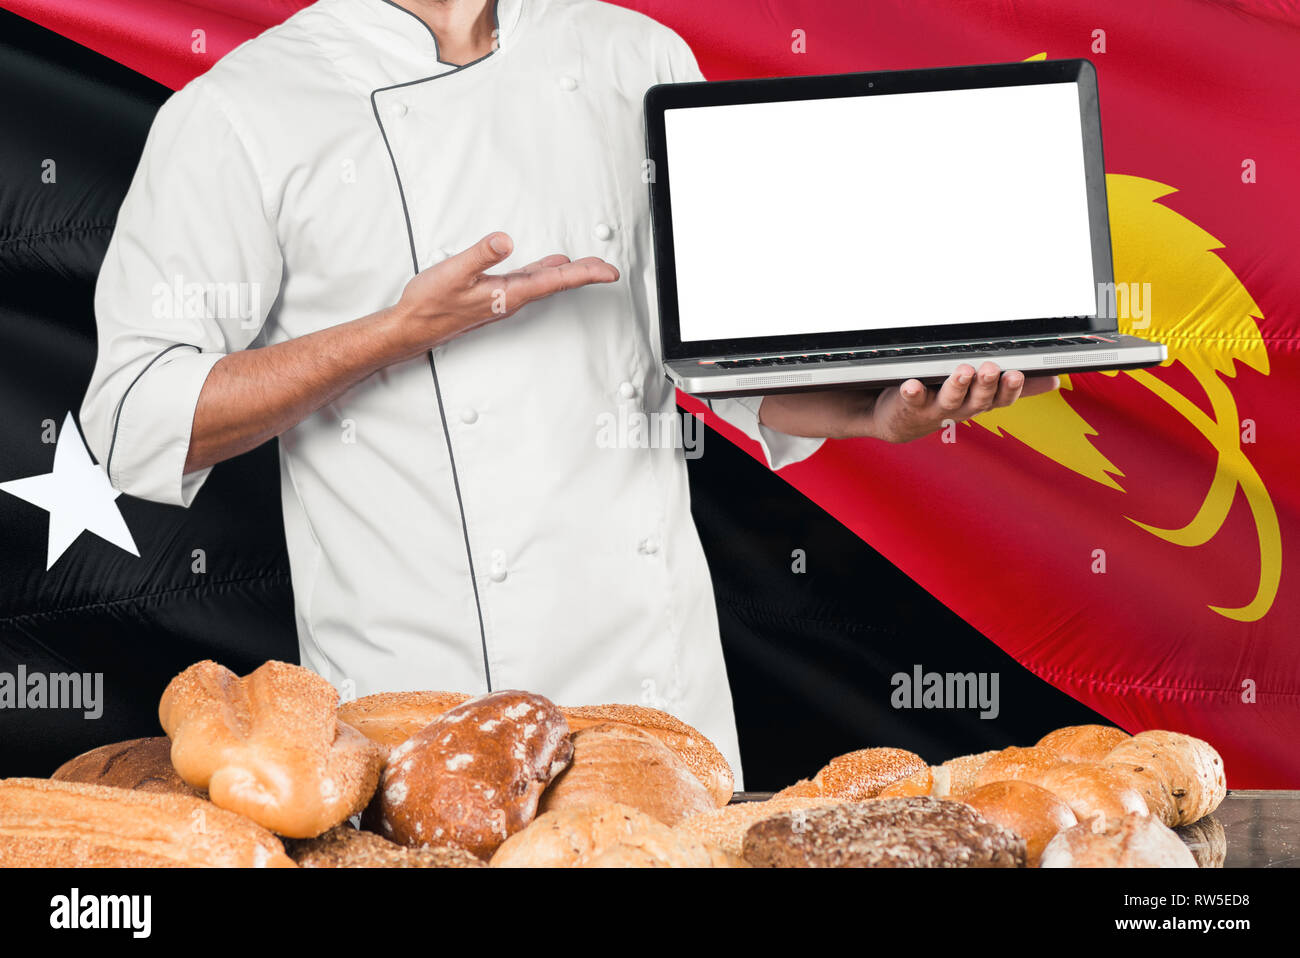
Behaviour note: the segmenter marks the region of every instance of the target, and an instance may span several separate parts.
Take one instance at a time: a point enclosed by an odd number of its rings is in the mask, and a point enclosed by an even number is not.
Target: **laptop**
[[[1167,359],[1164,345],[1118,332],[1121,318],[1141,328],[1150,308],[1137,284],[1116,287],[1113,279],[1096,71],[1085,58],[950,68],[653,86],[646,94],[645,109],[661,338],[666,375],[679,389],[701,397],[892,385],[914,378],[929,384],[943,382],[962,362],[978,367],[985,359],[1028,375],[1148,367]]]

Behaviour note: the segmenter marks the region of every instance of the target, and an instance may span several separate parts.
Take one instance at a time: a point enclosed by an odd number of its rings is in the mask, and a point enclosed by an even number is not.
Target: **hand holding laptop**
[[[790,392],[768,395],[763,399],[759,415],[760,423],[783,433],[800,436],[838,438],[870,437],[897,443],[908,442],[939,430],[948,422],[960,422],[995,408],[1006,407],[1018,399],[1058,389],[1059,379],[1056,375],[1027,377],[1017,370],[1002,372],[995,363],[985,361],[977,369],[963,362],[941,386],[930,390],[913,378],[900,386],[874,390],[832,390],[804,393]]]

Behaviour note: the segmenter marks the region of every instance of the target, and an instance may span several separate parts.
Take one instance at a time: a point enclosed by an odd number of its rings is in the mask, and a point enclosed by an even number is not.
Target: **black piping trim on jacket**
[[[480,636],[487,691],[492,692],[491,673],[481,599],[479,593],[462,493],[455,461],[453,446],[447,422],[434,355],[431,349],[427,355],[435,389],[435,394],[440,420],[444,433],[461,522],[467,561],[480,629]],[[454,65],[452,70],[419,79],[372,90],[370,97],[373,112],[393,168],[406,225],[414,275],[420,271],[411,217],[399,169],[378,108],[376,97],[378,93],[436,80],[459,72],[487,59],[495,53],[495,49],[482,57],[462,65]],[[437,52],[437,39],[431,27],[415,14],[390,0],[381,0],[412,16],[428,30],[433,39]],[[499,42],[498,0],[493,1],[493,17]]]
[[[111,484],[112,480],[111,465],[117,438],[123,406],[131,391],[149,369],[163,357],[173,350],[184,347],[193,349],[201,354],[201,350],[197,345],[182,343],[176,343],[166,348],[160,352],[138,373],[120,399],[116,407],[114,417],[113,432],[108,453],[105,464],[105,472]]]

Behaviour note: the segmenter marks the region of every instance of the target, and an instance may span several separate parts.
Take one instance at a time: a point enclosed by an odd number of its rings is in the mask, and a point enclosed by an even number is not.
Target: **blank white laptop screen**
[[[690,341],[1094,315],[1096,304],[1077,85],[1070,83],[669,109],[665,119],[681,340]]]

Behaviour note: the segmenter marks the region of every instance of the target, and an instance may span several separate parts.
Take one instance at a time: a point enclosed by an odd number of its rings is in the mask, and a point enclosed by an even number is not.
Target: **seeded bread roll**
[[[942,794],[935,792],[938,797],[949,795],[958,796],[976,786],[978,775],[991,758],[999,754],[999,750],[989,750],[984,752],[959,756],[945,762],[939,767],[945,771],[947,780]],[[936,777],[942,779],[944,775],[936,775]]]
[[[1176,732],[1153,730],[1140,733],[1117,746],[1106,757],[1106,762],[1155,767],[1168,785],[1176,808],[1173,825],[1191,824],[1216,810],[1226,795],[1226,782],[1222,758],[1215,749],[1203,740]]]
[[[385,753],[408,739],[439,715],[469,699],[468,693],[437,691],[414,691],[381,693],[363,697],[341,704],[338,711],[340,719],[383,748]]]
[[[1174,832],[1149,815],[1129,815],[1118,818],[1097,819],[1063,830],[1048,844],[1041,857],[1041,868],[1195,868],[1196,863],[1190,851]]]
[[[884,787],[879,793],[878,798],[894,798],[924,796],[935,794],[935,777],[931,766],[920,771],[895,781]]]
[[[616,723],[588,726],[572,735],[573,755],[571,764],[551,785],[542,796],[540,810],[544,812],[593,804],[616,803],[635,808],[670,826],[716,807],[711,796],[681,758],[654,735],[640,728]]]
[[[837,756],[825,765],[812,780],[803,780],[776,793],[776,798],[813,797],[832,798],[855,802],[877,797],[883,789],[897,780],[922,772],[928,768],[924,760],[914,753],[898,748],[868,748]]]
[[[409,848],[387,840],[369,831],[359,831],[346,822],[313,839],[287,840],[286,845],[287,854],[301,867],[314,868],[463,868],[486,867],[483,861],[468,851],[448,846],[438,846],[426,848]]]
[[[1200,819],[1194,823],[1174,829],[1179,838],[1188,846],[1198,867],[1203,868],[1223,868],[1227,852],[1226,834],[1224,827],[1215,817],[1211,816]]]
[[[503,843],[491,860],[491,867],[746,867],[739,859],[686,833],[671,828],[637,809],[615,803],[595,803],[543,813],[530,825]]]
[[[1153,765],[1142,765],[1105,761],[1100,764],[1127,777],[1143,796],[1149,813],[1163,824],[1172,827],[1178,823],[1178,812],[1171,789],[1161,769]]]
[[[497,692],[472,699],[445,712],[393,750],[383,774],[378,803],[378,822],[382,835],[407,846],[447,845],[459,847],[485,859],[507,838],[532,821],[543,789],[565,768],[573,754],[567,724],[556,705],[539,695],[514,690]]]
[[[159,705],[159,720],[171,740],[171,762],[181,778],[193,787],[206,790],[215,805],[246,816],[274,832],[291,837],[315,837],[363,809],[375,790],[384,757],[374,744],[337,718],[337,693],[325,679],[300,666],[270,660],[243,679],[213,661],[203,661],[183,671],[168,684]]]
[[[755,823],[747,832],[743,845],[745,861],[756,867],[1018,867],[1025,863],[1025,841],[1013,832],[986,820],[967,804],[928,797],[914,797],[871,801],[780,813]]]
[[[294,867],[277,837],[248,819],[191,796],[130,790],[111,786],[25,778],[0,779],[0,867]]]
[[[1053,749],[1067,759],[1079,761],[1102,761],[1107,753],[1130,737],[1125,731],[1111,726],[1090,724],[1064,727],[1051,732],[1041,738],[1036,745]]]
[[[991,756],[985,761],[974,775],[971,787],[977,787],[997,781],[1020,780],[1031,780],[1034,775],[1067,763],[1066,759],[1053,749],[1040,746],[1018,747],[1013,746],[1002,750]]]
[[[51,780],[102,785],[147,792],[185,795],[206,798],[206,793],[187,784],[173,768],[170,758],[171,741],[166,737],[162,736],[124,741],[103,746],[82,754],[63,764],[51,776]]]
[[[1027,782],[1013,780],[990,783],[968,791],[958,799],[976,809],[985,819],[1012,830],[1026,841],[1026,865],[1036,867],[1046,846],[1057,833],[1078,823],[1078,819],[1068,804],[1047,790]]]
[[[1132,778],[1122,772],[1096,763],[1068,762],[1036,772],[1021,779],[1046,789],[1067,803],[1074,812],[1081,824],[1097,816],[1107,819],[1120,819],[1129,814],[1148,815],[1148,807]]]
[[[790,797],[774,798],[759,802],[742,802],[694,815],[676,826],[677,830],[737,856],[742,855],[744,836],[754,823],[782,812],[830,806],[844,803],[835,799]]]

